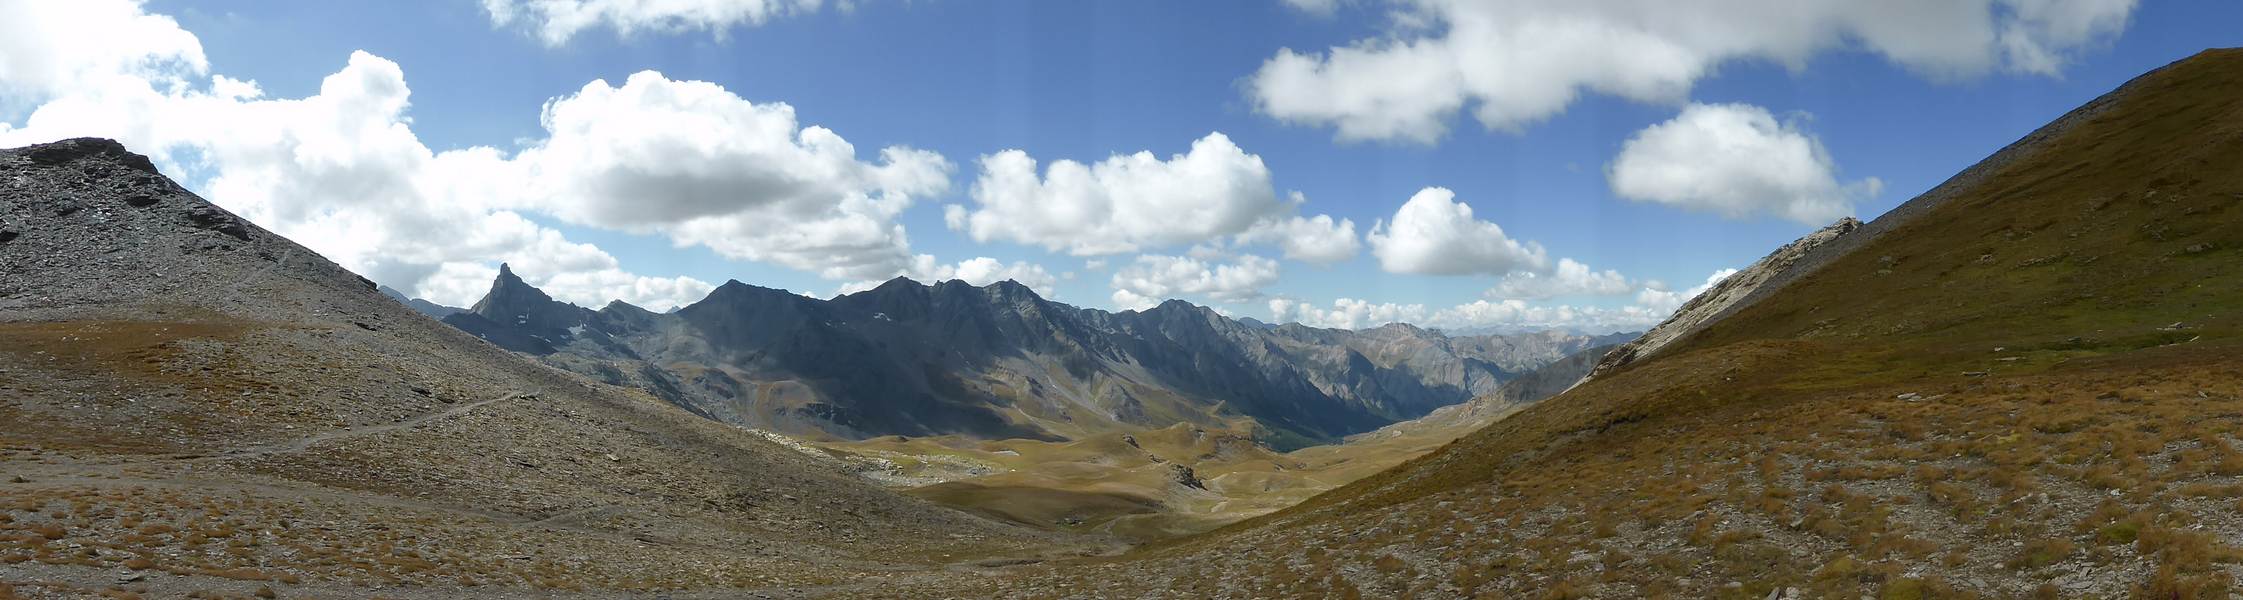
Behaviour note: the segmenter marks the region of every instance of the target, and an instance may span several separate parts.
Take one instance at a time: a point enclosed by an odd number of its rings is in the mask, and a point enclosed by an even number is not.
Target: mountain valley
[[[1085,597],[1221,597],[2210,598],[2229,597],[2243,568],[2243,479],[2243,323],[2232,308],[2243,304],[2243,172],[2223,167],[2243,159],[2243,49],[2209,50],[2142,76],[2055,121],[1894,211],[1807,251],[1711,321],[1684,313],[1642,339],[1672,341],[1656,353],[1604,367],[1589,380],[1426,455],[1283,510],[1206,534],[1142,547],[1127,558],[1026,569],[997,585],[947,582],[896,593],[1032,598],[1054,589]]]
[[[1643,334],[1453,333],[1398,322],[1355,330],[1266,323],[1180,300],[1115,312],[1054,302],[1015,280],[922,282],[904,277],[827,300],[731,280],[667,313],[616,300],[595,310],[556,299],[503,264],[481,300],[457,309],[388,288],[194,193],[118,141],[88,137],[0,150],[0,598],[1738,598],[2226,598],[2243,587],[2243,215],[2243,50],[2216,48],[2147,73],[2070,112],[1877,218],[1841,218],[1714,282]]]

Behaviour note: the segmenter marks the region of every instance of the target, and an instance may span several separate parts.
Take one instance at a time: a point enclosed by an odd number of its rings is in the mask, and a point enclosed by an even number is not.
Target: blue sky
[[[1660,202],[1620,197],[1608,169],[1630,139],[1696,105],[1756,107],[1781,122],[1785,135],[1818,142],[1852,215],[1873,218],[2063,112],[2142,72],[2208,47],[2237,45],[2243,6],[2230,2],[2072,2],[2123,16],[2117,25],[2076,37],[2059,30],[2040,40],[2061,58],[2048,69],[1995,55],[1986,69],[1954,69],[1891,57],[1912,40],[1882,41],[1837,27],[1805,51],[1777,50],[1711,58],[1683,92],[1645,101],[1585,89],[1552,113],[1492,131],[1473,118],[1474,99],[1445,119],[1438,139],[1340,139],[1338,121],[1270,108],[1257,98],[1253,80],[1282,48],[1321,58],[1334,47],[1463,36],[1437,20],[1423,29],[1397,25],[1396,15],[1446,13],[1407,2],[1071,2],[859,1],[849,7],[792,8],[765,20],[621,31],[614,23],[588,25],[555,44],[527,17],[500,25],[487,5],[465,1],[371,3],[151,1],[135,10],[172,19],[198,42],[206,67],[185,69],[189,88],[212,89],[208,74],[255,82],[265,98],[311,97],[359,51],[393,62],[412,92],[402,120],[429,152],[487,146],[509,156],[546,139],[539,109],[600,79],[619,87],[636,71],[657,70],[669,81],[707,81],[752,104],[789,104],[800,124],[829,128],[870,163],[889,145],[932,151],[952,165],[943,186],[914,193],[892,220],[908,234],[908,252],[948,263],[979,257],[1040,266],[1052,279],[1039,290],[1079,305],[1117,309],[1116,273],[1143,255],[1194,259],[1210,276],[1191,284],[1191,265],[1158,264],[1184,280],[1146,289],[1269,320],[1273,298],[1324,308],[1343,297],[1396,308],[1350,320],[1335,313],[1299,313],[1320,324],[1367,326],[1388,317],[1447,325],[1615,327],[1653,317],[1463,321],[1435,315],[1445,307],[1506,298],[1489,293],[1508,274],[1549,270],[1562,257],[1626,279],[1604,291],[1517,298],[1524,306],[1615,310],[1647,304],[1640,287],[1685,291],[1721,269],[1741,266],[1817,226],[1767,209],[1725,214],[1702,198]],[[1287,259],[1274,247],[1212,235],[1204,243],[1166,242],[1086,257],[1005,237],[979,240],[944,221],[944,205],[977,206],[972,190],[984,155],[1017,148],[1045,165],[1059,158],[1089,163],[1142,150],[1164,159],[1216,131],[1265,165],[1270,190],[1306,197],[1296,212],[1352,221],[1357,240],[1426,187],[1442,187],[1513,241],[1541,245],[1544,264],[1449,265],[1446,247],[1398,269],[1369,244],[1334,265]],[[679,244],[662,230],[616,226],[523,202],[501,207],[576,244],[594,245],[630,276],[713,283],[731,279],[825,296],[860,278]],[[0,102],[0,140],[62,136],[70,126],[31,120],[41,103],[73,94],[72,82],[25,83]],[[231,201],[216,180],[240,151],[167,138],[190,186],[254,219],[263,201]],[[1268,259],[1277,276],[1224,283],[1215,265],[1253,261]],[[449,264],[494,266],[506,253],[444,255]],[[442,302],[464,303],[460,284],[419,288]],[[2005,0],[1987,7],[1996,23],[2027,13]],[[691,285],[647,294],[639,302],[691,295]],[[571,288],[581,304],[606,287]],[[1334,85],[1384,85],[1375,77],[1355,77]],[[439,270],[463,278],[478,272],[462,267]]]

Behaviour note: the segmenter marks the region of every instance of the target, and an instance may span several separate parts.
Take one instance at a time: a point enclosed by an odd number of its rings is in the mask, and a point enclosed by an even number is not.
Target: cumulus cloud
[[[1203,298],[1221,302],[1236,302],[1256,299],[1262,295],[1260,289],[1278,280],[1279,268],[1276,260],[1252,255],[1241,255],[1231,262],[1182,256],[1140,255],[1131,263],[1120,268],[1112,277],[1112,302],[1118,309],[1139,310],[1150,308],[1167,299]]]
[[[1897,2],[1738,0],[1613,2],[1433,0],[1391,0],[1395,25],[1389,34],[1314,53],[1282,49],[1247,80],[1247,92],[1258,111],[1287,122],[1333,127],[1340,140],[1394,140],[1430,143],[1445,135],[1450,118],[1467,109],[1487,129],[1512,129],[1560,113],[1583,93],[1607,94],[1641,102],[1680,102],[1698,80],[1728,61],[1767,60],[1802,70],[1814,54],[1856,46],[1935,79],[1972,77],[1999,70],[2055,76],[2070,56],[2112,38],[2124,29],[2136,0],[1913,0]],[[1294,2],[1311,11],[1328,11],[1330,2]]]
[[[1357,248],[1352,222],[1323,215],[1307,218],[1295,215],[1303,199],[1298,193],[1282,200],[1270,182],[1270,172],[1260,157],[1246,152],[1221,133],[1216,131],[1193,142],[1187,152],[1162,159],[1148,151],[1113,156],[1090,165],[1066,159],[1052,161],[1039,176],[1037,161],[1022,150],[1007,150],[980,158],[981,171],[971,191],[974,207],[954,204],[945,207],[945,224],[979,241],[1012,241],[1079,256],[1119,254],[1153,248],[1234,239],[1243,243],[1275,243],[1290,257],[1317,262],[1331,262],[1351,257]]]
[[[1416,193],[1400,207],[1390,221],[1383,220],[1375,225],[1366,237],[1372,252],[1384,270],[1394,273],[1442,275],[1503,274],[1518,270],[1544,268],[1548,262],[1546,251],[1538,243],[1513,241],[1496,223],[1476,219],[1470,206],[1456,200],[1453,192],[1445,188],[1429,187]]]
[[[1307,302],[1288,298],[1272,298],[1266,303],[1274,319],[1278,323],[1295,322],[1312,327],[1346,329],[1360,329],[1398,322],[1413,323],[1424,323],[1430,314],[1423,304],[1372,303],[1368,301],[1350,298],[1335,299],[1330,308],[1322,308]]]
[[[1855,199],[1873,196],[1881,190],[1882,181],[1874,177],[1840,184],[1835,163],[1818,139],[1794,122],[1782,122],[1764,108],[1742,104],[1690,104],[1673,119],[1653,125],[1631,136],[1606,171],[1614,194],[1630,200],[1657,203],[1736,218],[1770,215],[1817,226],[1852,213]]]
[[[0,99],[12,94],[34,100],[91,85],[148,84],[171,88],[187,84],[189,76],[207,72],[208,64],[198,39],[167,16],[144,13],[138,1],[110,0],[55,2],[11,0],[0,9],[8,18],[0,20],[0,81],[5,83]]]
[[[618,35],[627,37],[640,32],[675,33],[705,31],[721,36],[735,26],[757,26],[776,18],[817,12],[826,3],[822,0],[483,0],[483,6],[495,26],[525,26],[547,45],[560,46],[582,30],[603,26],[614,29]],[[840,0],[837,4],[848,7],[848,0]]]
[[[1587,265],[1569,258],[1559,259],[1554,269],[1548,272],[1525,271],[1508,274],[1484,294],[1492,299],[1543,299],[1560,296],[1602,296],[1623,295],[1635,291],[1635,285],[1616,270],[1596,271]]]
[[[1317,264],[1332,264],[1353,258],[1361,249],[1362,243],[1356,233],[1356,227],[1351,219],[1337,219],[1322,214],[1311,217],[1297,216],[1266,221],[1241,234],[1238,239],[1245,243],[1272,242],[1279,248],[1285,258]]]
[[[990,257],[977,257],[953,263],[941,263],[933,255],[921,254],[914,257],[909,267],[896,275],[926,282],[958,280],[978,286],[1009,280],[1025,285],[1047,299],[1057,297],[1057,282],[1066,275],[1056,277],[1040,265],[1023,261],[1006,262]],[[835,295],[843,295],[873,289],[886,280],[862,280],[842,284]]]
[[[521,201],[577,224],[666,234],[681,245],[703,245],[727,257],[767,262],[815,272],[833,279],[876,277],[895,272],[911,259],[903,227],[893,221],[915,198],[948,188],[951,163],[935,153],[895,145],[881,150],[878,161],[859,161],[855,147],[830,129],[798,124],[792,107],[783,103],[754,103],[710,82],[671,80],[653,71],[632,74],[620,88],[599,80],[546,105],[541,120],[549,136],[521,152],[513,161],[522,169]]]

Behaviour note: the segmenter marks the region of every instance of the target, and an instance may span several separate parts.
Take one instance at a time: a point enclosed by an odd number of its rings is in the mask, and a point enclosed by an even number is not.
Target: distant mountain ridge
[[[424,299],[410,297],[401,291],[385,285],[377,287],[378,292],[395,300],[420,313],[436,319],[440,319],[467,310],[460,308],[438,304]]]
[[[989,438],[1069,439],[1115,429],[1164,427],[1178,423],[1249,427],[1273,447],[1288,448],[1330,442],[1494,392],[1507,380],[1583,349],[1633,338],[1632,334],[1593,337],[1561,333],[1453,337],[1402,323],[1354,331],[1236,320],[1175,299],[1144,311],[1109,312],[1052,302],[1011,280],[978,287],[955,280],[929,285],[898,277],[873,289],[825,300],[729,280],[698,302],[664,315],[618,301],[595,311],[554,300],[503,267],[490,290],[474,307],[443,320],[498,345],[607,382],[641,387],[684,408],[719,420],[795,433],[858,439],[875,436],[960,434]]]

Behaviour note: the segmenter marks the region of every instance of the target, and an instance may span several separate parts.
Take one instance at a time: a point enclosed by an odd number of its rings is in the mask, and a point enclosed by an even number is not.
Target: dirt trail
[[[320,433],[290,442],[228,451],[222,454],[193,459],[201,462],[263,457],[281,453],[300,452],[320,443],[362,437],[411,428],[428,422],[463,414],[483,406],[510,400],[537,397],[536,392],[511,392],[498,397],[459,405],[443,410],[385,424],[340,429]]]

